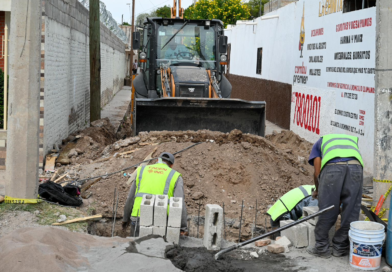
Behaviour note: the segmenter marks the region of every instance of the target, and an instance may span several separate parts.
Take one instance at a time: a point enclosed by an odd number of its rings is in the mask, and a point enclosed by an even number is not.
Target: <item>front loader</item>
[[[141,71],[132,82],[135,89],[133,114],[132,115],[133,132],[136,136],[140,131],[164,131],[195,130],[206,129],[214,131],[229,132],[234,129],[238,129],[245,133],[249,133],[264,136],[265,132],[265,111],[266,103],[259,101],[248,101],[231,98],[232,86],[224,74],[227,63],[227,38],[224,34],[223,23],[219,20],[188,20],[182,19],[183,11],[176,2],[172,11],[172,18],[147,18],[143,25],[143,33],[135,32],[133,36],[134,48],[142,48],[139,57]]]

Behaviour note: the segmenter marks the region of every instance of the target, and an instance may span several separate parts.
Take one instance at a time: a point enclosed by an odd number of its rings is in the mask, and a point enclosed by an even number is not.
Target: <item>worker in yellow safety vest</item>
[[[359,220],[359,215],[361,206],[363,179],[363,168],[364,164],[359,150],[358,141],[358,137],[342,134],[330,134],[322,137],[315,143],[310,154],[309,163],[314,166],[314,180],[316,189],[313,193],[313,198],[318,198],[319,207],[320,211],[334,204],[334,209],[319,215],[315,230],[315,245],[309,245],[307,252],[313,255],[324,258],[330,258],[331,254],[336,257],[346,256],[349,252],[349,241],[348,232],[350,228],[350,223]],[[340,212],[340,206],[342,207],[341,222],[341,227],[336,232],[332,240],[332,253],[330,249],[329,234],[330,229],[334,226]]]
[[[298,187],[291,190],[278,199],[272,207],[270,207],[267,213],[271,218],[271,225],[278,228],[280,220],[293,220],[295,221],[302,217],[303,207],[314,206],[318,206],[318,201],[312,198],[312,193],[315,189],[315,185],[303,185]]]
[[[168,195],[169,199],[172,197],[180,197],[183,199],[181,225],[181,235],[188,235],[187,224],[187,213],[185,201],[183,185],[184,183],[181,174],[174,170],[173,167],[175,158],[171,153],[165,152],[160,155],[156,164],[138,167],[136,177],[131,187],[124,209],[124,213],[122,226],[124,231],[131,225],[131,236],[139,237],[139,228],[140,206],[144,194],[161,195]]]

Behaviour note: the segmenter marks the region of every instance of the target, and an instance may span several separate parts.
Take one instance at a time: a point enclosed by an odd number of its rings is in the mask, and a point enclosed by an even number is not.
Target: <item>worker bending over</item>
[[[361,206],[362,189],[363,181],[363,161],[359,150],[357,137],[341,134],[330,134],[322,137],[315,143],[310,154],[309,163],[314,166],[314,181],[316,186],[316,190],[313,194],[314,198],[318,198],[320,211],[334,204],[334,209],[320,215],[315,228],[315,238],[316,242],[315,247],[311,246],[306,250],[311,254],[325,258],[331,257],[331,253],[328,234],[330,229],[334,226],[340,211],[340,207],[342,203],[341,225],[340,229],[336,231],[332,241],[333,245],[332,255],[338,257],[347,255],[349,252],[349,245],[348,232],[350,228],[350,223],[358,220]]]
[[[181,235],[188,235],[187,228],[187,214],[183,186],[183,180],[181,174],[174,170],[172,168],[175,159],[173,155],[167,152],[163,152],[159,157],[157,163],[152,165],[139,167],[137,169],[137,174],[136,178],[132,184],[124,209],[124,213],[122,226],[125,232],[131,222],[131,236],[139,237],[139,228],[140,206],[144,194],[161,195],[168,195],[169,199],[173,197],[179,197],[183,198],[181,225]]]
[[[312,206],[318,206],[318,201],[312,198],[312,191],[315,190],[315,186],[311,185],[304,185],[297,188],[291,190],[285,194],[280,198],[275,203],[266,213],[271,216],[271,223],[272,227],[278,227],[280,220],[290,220],[290,219],[295,221],[301,218],[303,213],[303,207]]]

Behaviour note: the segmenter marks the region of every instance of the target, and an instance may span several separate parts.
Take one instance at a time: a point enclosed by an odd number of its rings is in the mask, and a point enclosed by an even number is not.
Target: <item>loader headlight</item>
[[[221,55],[221,59],[220,57],[221,62],[227,62],[227,56],[225,55]]]
[[[146,53],[145,52],[141,52],[140,55],[140,59],[146,59]]]

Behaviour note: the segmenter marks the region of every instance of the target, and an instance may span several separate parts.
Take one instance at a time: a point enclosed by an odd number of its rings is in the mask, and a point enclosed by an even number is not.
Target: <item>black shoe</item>
[[[349,252],[348,251],[340,252],[334,249],[332,251],[332,255],[335,257],[340,257],[347,256]]]
[[[320,252],[314,247],[308,247],[306,250],[308,253],[317,257],[323,258],[327,259],[331,257],[331,250],[329,249],[325,252]]]

